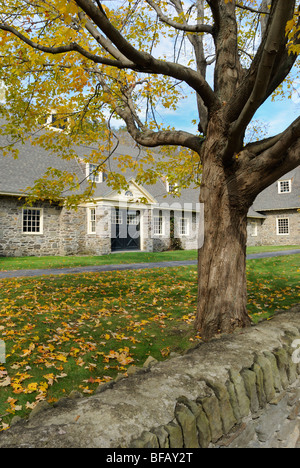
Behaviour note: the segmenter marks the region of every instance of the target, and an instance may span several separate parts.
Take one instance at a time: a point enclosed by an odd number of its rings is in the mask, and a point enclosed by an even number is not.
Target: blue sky
[[[268,134],[271,136],[279,133],[283,131],[299,116],[300,108],[300,100],[295,97],[291,99],[286,98],[282,100],[278,100],[272,103],[270,99],[260,108],[256,114],[256,118],[264,122],[269,122]]]
[[[263,104],[254,117],[255,120],[262,124],[266,131],[266,137],[275,135],[283,131],[299,116],[300,110],[300,98],[296,92],[292,95],[292,99],[288,99],[288,97],[280,98],[277,97],[274,102],[270,98]],[[187,98],[182,101],[180,107],[176,113],[165,113],[161,116],[165,122],[167,122],[177,128],[175,129],[189,131],[194,133],[196,128],[191,122],[195,118],[197,121],[196,101],[194,95],[188,95]]]

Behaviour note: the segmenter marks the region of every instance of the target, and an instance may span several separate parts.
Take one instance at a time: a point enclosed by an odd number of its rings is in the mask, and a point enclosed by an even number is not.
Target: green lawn
[[[145,252],[135,252],[117,253],[101,256],[57,256],[35,257],[0,257],[0,271],[10,270],[31,269],[60,268],[65,268],[83,266],[87,266],[136,263],[184,260],[196,260],[197,256],[196,250],[185,251],[171,251],[151,253]],[[281,250],[300,249],[300,245],[294,246],[272,246],[248,247],[247,254],[255,253],[275,251]]]
[[[201,339],[193,329],[196,306],[196,267],[182,267],[135,271],[114,272],[4,280],[0,280],[0,337],[6,344],[7,363],[0,365],[0,430],[7,428],[13,415],[26,416],[38,401],[45,399],[52,404],[75,389],[87,395],[94,392],[98,385],[116,377],[117,373],[125,374],[130,365],[141,366],[149,355],[161,360],[167,358],[171,352],[180,352],[196,344]],[[300,259],[299,255],[247,261],[249,312],[254,322],[264,318],[270,319],[276,309],[286,309],[299,302],[299,285]]]

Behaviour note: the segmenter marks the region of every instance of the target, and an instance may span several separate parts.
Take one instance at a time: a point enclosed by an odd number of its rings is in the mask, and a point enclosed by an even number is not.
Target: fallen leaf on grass
[[[7,387],[11,384],[11,380],[9,376],[7,376],[4,380],[0,382],[0,387]]]

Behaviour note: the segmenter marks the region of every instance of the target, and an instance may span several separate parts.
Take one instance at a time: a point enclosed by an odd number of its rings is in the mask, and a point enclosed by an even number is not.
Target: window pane
[[[278,227],[278,234],[289,234],[289,219],[287,218],[277,219]]]
[[[153,219],[153,233],[156,235],[162,235],[163,233],[163,218],[160,214],[160,216],[155,216]]]
[[[139,223],[139,215],[137,214],[132,214],[128,213],[127,216],[127,224],[130,225],[138,225]]]
[[[181,218],[180,221],[180,235],[188,235],[188,219],[184,218]]]
[[[290,191],[290,181],[288,180],[286,181],[280,181],[279,184],[279,192],[282,193],[289,193]]]
[[[116,210],[114,210],[112,211],[111,220],[112,224],[118,224],[118,225],[122,224],[122,216],[120,212]]]
[[[24,209],[23,212],[23,232],[33,233],[37,233],[41,232],[41,210],[37,209]]]
[[[100,182],[100,173],[101,172],[97,171],[98,167],[96,164],[89,164],[88,167],[88,179],[93,182],[98,183]]]
[[[96,231],[96,209],[90,209],[89,212],[89,232],[91,233],[95,233]]]

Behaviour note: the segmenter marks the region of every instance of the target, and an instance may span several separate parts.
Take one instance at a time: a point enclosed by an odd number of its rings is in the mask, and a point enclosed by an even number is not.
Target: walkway
[[[61,269],[57,268],[53,269],[17,270],[11,271],[4,271],[0,272],[0,279],[23,277],[31,277],[53,275],[80,274],[79,273],[103,272],[110,271],[134,270],[145,269],[162,268],[175,267],[197,265],[197,260],[188,260],[186,261],[178,261],[156,262],[127,264],[111,265],[87,266],[82,267],[66,268]],[[269,252],[247,255],[247,260],[269,257],[274,257],[295,254],[300,254],[300,250],[286,250],[288,251]]]

